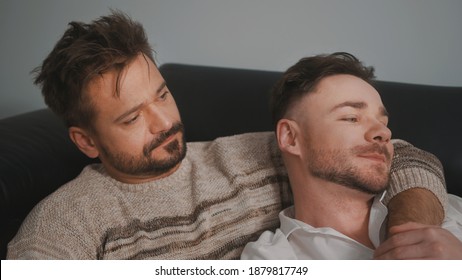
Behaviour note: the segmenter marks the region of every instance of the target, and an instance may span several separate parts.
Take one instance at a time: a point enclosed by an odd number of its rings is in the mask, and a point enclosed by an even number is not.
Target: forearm
[[[413,189],[406,190],[393,197],[390,201],[388,205],[389,212],[387,228],[389,229],[393,226],[403,224],[407,222],[417,222],[422,224],[435,225],[441,225],[444,218],[444,211],[442,205],[434,194],[428,190],[423,188],[411,188]]]
[[[436,157],[431,154],[416,148],[404,141],[400,140],[394,140],[395,154],[393,161],[391,173],[390,184],[385,201],[388,205],[389,211],[389,220],[388,227],[411,221],[426,224],[440,225],[443,220],[447,203],[447,196],[442,165]]]

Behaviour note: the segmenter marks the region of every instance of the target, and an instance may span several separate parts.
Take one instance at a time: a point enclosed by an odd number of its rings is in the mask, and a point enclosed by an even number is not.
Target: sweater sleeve
[[[448,199],[443,168],[441,163],[436,156],[428,152],[421,150],[402,140],[393,139],[394,151],[394,155],[391,170],[390,186],[389,187],[384,201],[387,205],[390,199],[402,191],[416,187],[424,188],[430,190],[439,200],[446,214]]]

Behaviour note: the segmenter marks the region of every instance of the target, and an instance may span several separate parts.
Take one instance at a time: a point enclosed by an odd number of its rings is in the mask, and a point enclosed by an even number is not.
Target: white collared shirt
[[[374,250],[331,228],[315,228],[303,222],[294,219],[294,209],[293,206],[280,212],[279,216],[281,223],[280,228],[274,233],[270,231],[265,231],[256,242],[251,242],[247,244],[241,256],[241,259],[333,259],[337,260],[348,259],[372,259]],[[379,246],[385,235],[385,220],[387,213],[387,208],[382,202],[384,194],[375,197],[371,209],[369,224],[369,238],[375,247]],[[449,205],[446,218],[442,226],[451,232],[460,240],[462,240],[462,198],[451,195],[449,195]]]

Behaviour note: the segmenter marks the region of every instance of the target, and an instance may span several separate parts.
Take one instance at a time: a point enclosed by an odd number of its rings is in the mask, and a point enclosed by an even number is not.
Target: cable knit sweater
[[[272,132],[262,132],[220,138],[212,142],[188,143],[187,155],[177,171],[168,177],[137,185],[121,183],[111,178],[100,164],[87,166],[80,175],[40,202],[27,217],[16,236],[9,244],[7,258],[12,259],[238,259],[246,243],[256,240],[264,230],[274,230],[279,226],[278,213],[292,203],[288,179]],[[442,203],[447,203],[442,170],[438,160],[402,141],[395,143],[397,159],[393,168],[392,183],[388,192],[391,197],[400,191],[415,186],[427,187],[437,195]]]

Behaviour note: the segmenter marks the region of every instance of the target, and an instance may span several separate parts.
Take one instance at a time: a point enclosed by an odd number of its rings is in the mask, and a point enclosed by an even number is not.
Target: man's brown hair
[[[70,22],[69,27],[39,68],[38,66],[34,71],[36,73],[35,84],[40,86],[46,103],[51,109],[64,120],[67,126],[75,126],[90,127],[95,111],[92,107],[89,97],[84,94],[86,85],[94,78],[111,70],[121,71],[132,60],[141,53],[154,62],[152,51],[143,27],[140,23],[134,21],[120,11],[113,11],[110,15],[102,17],[88,24],[77,22]]]
[[[372,80],[374,77],[374,67],[366,67],[354,56],[348,53],[342,52],[339,52],[327,55],[319,55],[311,57],[304,57],[288,69],[274,86],[270,99],[270,107],[274,128],[279,120],[283,118],[292,105],[302,97],[311,92],[315,91],[318,84],[322,79],[332,75],[343,74],[347,74],[355,76],[362,79],[372,85]]]

